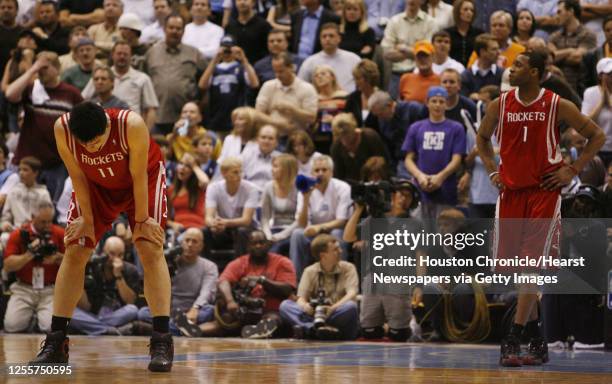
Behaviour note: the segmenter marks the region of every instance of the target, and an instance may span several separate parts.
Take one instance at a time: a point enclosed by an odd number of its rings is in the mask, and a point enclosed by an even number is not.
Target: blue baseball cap
[[[444,87],[438,86],[433,86],[428,89],[427,98],[428,101],[431,97],[440,96],[446,98],[449,96],[447,91]]]

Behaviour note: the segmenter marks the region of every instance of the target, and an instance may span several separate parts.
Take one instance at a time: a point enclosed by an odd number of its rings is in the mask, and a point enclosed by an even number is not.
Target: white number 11
[[[106,168],[107,172],[105,172],[104,169],[100,168],[98,168],[98,170],[103,178],[106,178],[108,173],[109,176],[115,176],[113,171],[111,167],[108,167]]]
[[[526,142],[527,141],[527,137],[528,127],[526,126],[524,126],[523,142]]]

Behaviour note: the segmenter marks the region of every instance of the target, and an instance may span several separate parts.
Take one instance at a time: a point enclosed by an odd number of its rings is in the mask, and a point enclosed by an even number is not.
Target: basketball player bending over
[[[166,372],[171,370],[173,357],[173,341],[168,329],[170,302],[170,279],[167,265],[163,255],[164,228],[167,217],[166,202],[165,170],[160,149],[150,138],[148,129],[140,116],[127,110],[109,109],[105,110],[97,104],[85,102],[74,107],[71,112],[60,117],[55,123],[54,130],[58,150],[72,180],[74,189],[68,215],[68,223],[65,234],[66,252],[57,277],[54,294],[54,308],[51,329],[40,352],[30,364],[43,364],[64,363],[68,362],[68,341],[66,329],[73,312],[83,292],[85,267],[95,246],[120,212],[127,212],[133,233],[134,241],[144,269],[144,292],[153,316],[153,333],[151,338],[149,370]]]
[[[499,219],[524,218],[521,230],[504,230],[507,225],[503,220],[499,220],[498,248],[496,257],[522,257],[557,256],[560,224],[561,188],[572,180],[595,155],[605,142],[605,137],[600,127],[578,110],[573,103],[561,98],[553,92],[540,88],[540,82],[545,68],[546,56],[539,52],[526,52],[519,55],[510,69],[510,83],[518,88],[505,93],[489,104],[478,133],[477,142],[479,154],[490,175],[491,182],[501,190],[497,205],[497,215]],[[506,366],[539,365],[548,361],[547,342],[540,336],[537,297],[537,289],[535,285],[523,284],[518,286],[518,300],[515,317],[509,335],[502,341],[500,364]],[[579,158],[571,165],[563,165],[559,145],[559,122],[564,122],[589,140]],[[490,138],[494,132],[500,147],[501,162],[497,170]],[[527,352],[521,356],[520,340],[524,330],[530,338]],[[520,270],[524,274],[539,274],[539,268]]]

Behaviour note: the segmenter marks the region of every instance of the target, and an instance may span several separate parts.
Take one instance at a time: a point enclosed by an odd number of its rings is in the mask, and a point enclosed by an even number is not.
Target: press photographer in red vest
[[[14,272],[18,280],[9,287],[12,293],[8,302],[4,324],[4,332],[20,332],[27,331],[31,323],[33,316],[37,316],[38,329],[43,332],[49,332],[51,323],[53,291],[56,277],[65,250],[63,228],[52,223],[55,212],[53,204],[48,201],[44,201],[39,204],[31,221],[24,224],[10,234],[5,251],[4,270],[8,273]]]

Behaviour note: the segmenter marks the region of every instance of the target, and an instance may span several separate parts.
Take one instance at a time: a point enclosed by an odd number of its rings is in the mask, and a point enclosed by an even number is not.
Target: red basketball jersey
[[[106,109],[105,111],[110,122],[111,128],[109,136],[106,142],[98,152],[92,153],[86,150],[71,133],[68,125],[70,117],[69,113],[63,115],[60,120],[65,130],[66,144],[89,181],[105,189],[116,190],[132,189],[132,179],[129,167],[129,147],[127,131],[130,127],[126,124],[130,110]],[[163,161],[161,152],[157,144],[150,137],[147,172],[152,171],[157,173],[160,165]]]
[[[557,112],[560,98],[557,94],[542,88],[538,97],[528,105],[520,100],[517,88],[500,95],[499,121],[495,134],[500,147],[500,162],[499,171],[502,182],[508,189],[519,189],[539,186],[542,180],[542,176],[557,169],[561,166],[562,160],[559,144],[560,133],[557,121]]]

